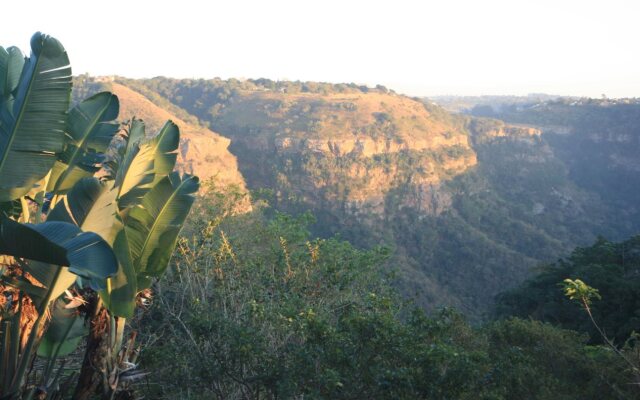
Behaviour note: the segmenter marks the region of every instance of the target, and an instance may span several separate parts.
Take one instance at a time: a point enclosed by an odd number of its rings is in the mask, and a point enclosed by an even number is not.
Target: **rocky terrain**
[[[274,209],[295,214],[310,210],[317,218],[313,233],[322,236],[339,234],[361,247],[389,245],[392,256],[388,264],[403,292],[426,308],[453,305],[479,320],[497,293],[522,281],[540,263],[554,260],[575,246],[589,243],[600,234],[616,240],[638,232],[640,217],[634,199],[639,197],[637,186],[627,186],[625,179],[635,183],[639,160],[633,150],[639,136],[628,110],[609,108],[608,126],[596,122],[580,107],[570,110],[538,109],[530,115],[506,114],[503,119],[453,114],[431,102],[399,95],[384,88],[297,82],[153,79],[135,80],[116,77],[108,80],[112,89],[122,98],[124,111],[152,121],[155,117],[144,115],[155,104],[165,108],[184,131],[182,167],[223,184],[234,183],[259,192]]]

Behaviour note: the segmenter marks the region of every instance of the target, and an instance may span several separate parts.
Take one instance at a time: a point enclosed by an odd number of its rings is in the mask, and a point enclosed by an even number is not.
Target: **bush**
[[[259,209],[250,214],[233,216],[233,203],[225,196],[213,195],[201,202],[187,235],[181,240],[171,276],[165,277],[156,287],[158,297],[142,324],[141,338],[145,338],[144,367],[152,373],[146,397],[204,399],[218,398],[445,399],[570,399],[631,398],[631,378],[620,361],[604,348],[585,345],[586,336],[538,322],[513,319],[474,329],[459,313],[446,308],[431,316],[396,297],[380,264],[387,256],[386,249],[360,250],[337,238],[309,240],[308,224],[314,221],[308,213],[296,217],[277,213],[268,220]]]
[[[296,217],[279,214],[267,221],[259,211],[247,215],[219,218],[229,212],[217,209],[195,222],[190,228],[191,236],[183,238],[173,265],[173,274],[160,282],[156,289],[158,297],[144,321],[141,336],[146,338],[144,359],[146,369],[154,371],[150,397],[158,398],[162,392],[166,398],[291,398],[303,396],[311,398],[416,398],[447,397],[447,393],[469,393],[479,372],[474,366],[482,357],[471,329],[458,314],[448,311],[431,320],[396,298],[379,266],[387,255],[386,249],[359,250],[339,239],[309,240],[306,226],[310,221],[308,214]]]

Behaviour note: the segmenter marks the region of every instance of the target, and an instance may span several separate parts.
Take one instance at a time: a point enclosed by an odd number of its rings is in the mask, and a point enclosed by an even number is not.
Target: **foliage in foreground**
[[[135,333],[128,341],[123,338],[127,319],[134,316],[139,293],[148,290],[153,280],[163,274],[168,264],[181,228],[195,198],[199,185],[197,177],[173,173],[179,141],[179,128],[169,120],[154,138],[146,138],[144,122],[135,119],[123,130],[117,121],[119,102],[115,95],[105,92],[96,94],[69,109],[72,79],[67,53],[58,40],[37,32],[31,39],[31,57],[25,57],[17,47],[0,48],[0,292],[0,399],[60,399],[64,391],[75,387],[74,399],[88,399],[99,393],[105,399],[128,398],[130,392],[126,386],[141,375],[136,369]],[[82,366],[77,362],[68,370],[60,360],[75,350],[86,337]]]
[[[212,195],[200,205],[198,221],[193,221],[188,235],[181,241],[172,274],[159,282],[155,302],[145,317],[141,334],[145,340],[145,368],[152,372],[146,394],[151,398],[224,399],[290,398],[463,399],[628,399],[637,394],[624,364],[606,348],[586,345],[587,337],[540,322],[510,319],[474,329],[459,313],[446,309],[430,317],[398,299],[378,266],[387,254],[381,249],[361,251],[338,239],[309,240],[306,226],[311,220],[306,214],[295,218],[277,213],[273,219],[265,219],[259,210],[250,215],[229,216],[223,203],[230,197]]]

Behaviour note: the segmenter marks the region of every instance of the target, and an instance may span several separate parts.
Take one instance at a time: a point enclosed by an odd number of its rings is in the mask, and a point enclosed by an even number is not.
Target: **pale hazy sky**
[[[611,97],[640,97],[640,1],[636,0],[511,0],[367,1],[345,0],[257,0],[197,1],[193,0],[155,1],[126,0],[80,1],[29,0],[4,2],[0,7],[0,46],[16,45],[27,52],[30,35],[39,30],[60,39],[69,53],[75,74],[87,72],[93,75],[121,75],[131,77],[165,76],[199,78],[228,77],[353,82],[370,85],[381,84],[410,95],[459,94],[524,94],[533,92],[600,97],[603,93]]]

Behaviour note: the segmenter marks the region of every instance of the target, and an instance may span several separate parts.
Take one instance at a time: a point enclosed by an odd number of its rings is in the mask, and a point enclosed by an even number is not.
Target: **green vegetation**
[[[569,329],[588,333],[592,343],[603,343],[603,339],[587,314],[579,312],[578,307],[569,299],[564,296],[558,285],[566,279],[579,279],[598,289],[601,300],[590,303],[590,312],[606,334],[616,343],[622,345],[640,325],[638,310],[640,306],[640,279],[638,275],[640,268],[640,235],[622,242],[615,243],[600,239],[590,247],[578,248],[568,257],[557,262],[540,267],[537,275],[511,291],[506,292],[498,296],[496,310],[498,317],[517,316],[525,318],[530,317]]]
[[[598,332],[601,338],[611,350],[627,363],[629,369],[635,376],[635,381],[640,382],[640,359],[627,355],[629,348],[629,341],[625,342],[625,347],[621,349],[609,338],[594,318],[591,308],[593,300],[602,300],[598,290],[589,286],[579,279],[572,280],[566,278],[563,283],[565,294],[568,298],[580,304],[588,316],[593,326]],[[630,340],[637,340],[637,333],[633,332]]]
[[[456,96],[452,95],[436,96],[422,99],[426,102],[434,102],[451,112],[458,113],[474,113],[472,114],[492,117],[498,111],[507,106],[516,108],[546,101],[555,101],[561,98],[561,96],[538,93],[534,93],[524,96],[502,95],[466,96]],[[577,98],[571,98],[570,99],[577,100]]]
[[[143,94],[152,101],[167,109],[178,108],[207,125],[213,130],[230,137],[277,136],[305,138],[353,138],[359,134],[377,139],[405,139],[409,135],[418,135],[431,131],[441,123],[448,123],[449,114],[429,111],[432,115],[429,119],[423,117],[425,106],[403,96],[399,96],[383,87],[368,88],[352,84],[336,84],[309,82],[272,81],[263,79],[253,80],[220,79],[204,80],[175,79],[160,77],[142,80],[137,80],[115,77],[114,81],[127,86]],[[408,115],[405,108],[408,102],[416,109]],[[459,129],[451,129],[457,134],[461,133]],[[85,81],[90,85],[91,79]]]
[[[154,93],[165,99],[170,99],[185,110],[192,110],[192,114],[203,120],[207,120],[206,116],[215,117],[220,110],[241,98],[241,92],[257,92],[295,94],[305,93],[326,95],[337,94],[394,93],[379,85],[375,88],[368,88],[354,83],[344,84],[337,84],[321,82],[277,81],[262,78],[241,80],[235,79],[224,80],[217,78],[208,80],[202,79],[176,79],[160,77],[144,80],[134,80],[117,76],[116,80],[144,94]],[[210,108],[212,104],[216,105],[216,109]],[[346,109],[353,106],[346,105]]]
[[[134,118],[124,131],[116,121],[119,110],[118,98],[111,93],[101,92],[79,102],[69,111],[71,92],[71,70],[66,52],[56,39],[36,32],[31,41],[32,55],[26,59],[17,48],[0,49],[0,156],[0,287],[2,291],[0,322],[0,399],[53,399],[73,390],[73,399],[88,399],[99,393],[104,400],[128,394],[127,385],[141,375],[136,369],[135,333],[126,342],[124,336],[127,319],[134,317],[139,294],[149,290],[153,279],[160,277],[167,267],[179,233],[199,189],[198,177],[174,173],[180,130],[169,120],[154,138],[146,138],[144,123]],[[65,357],[75,351],[84,337],[84,360],[65,370]]]
[[[313,221],[306,213],[296,218],[278,213],[268,219],[260,208],[247,215],[232,215],[233,195],[208,193],[181,242],[170,273],[157,284],[155,301],[141,321],[140,337],[147,339],[142,363],[150,373],[149,383],[138,388],[148,397],[198,399],[223,398],[291,398],[464,399],[632,399],[638,394],[624,362],[605,348],[586,344],[588,336],[536,321],[511,319],[473,328],[461,314],[447,308],[430,315],[401,299],[389,285],[389,278],[381,264],[389,254],[381,247],[364,252],[339,239],[309,239],[308,224]]]

